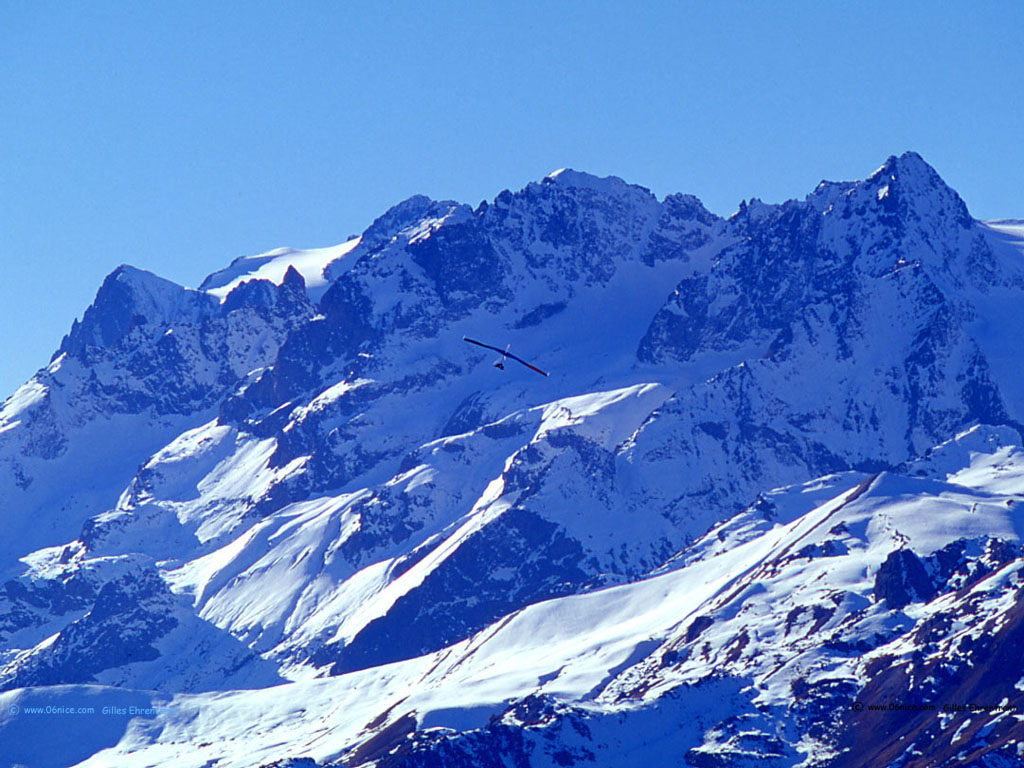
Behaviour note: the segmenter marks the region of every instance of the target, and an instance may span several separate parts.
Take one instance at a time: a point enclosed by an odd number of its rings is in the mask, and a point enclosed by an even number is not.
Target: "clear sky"
[[[235,257],[281,246],[317,247],[341,242],[396,202],[416,193],[477,203],[566,166],[643,184],[658,194],[693,192],[714,212],[728,216],[745,197],[774,202],[805,195],[822,179],[863,178],[893,154],[916,149],[960,192],[977,218],[1024,217],[1024,4],[1017,2],[481,2],[101,2],[0,2],[0,399],[44,365],[75,317],[80,316],[106,274],[126,262],[191,286]]]

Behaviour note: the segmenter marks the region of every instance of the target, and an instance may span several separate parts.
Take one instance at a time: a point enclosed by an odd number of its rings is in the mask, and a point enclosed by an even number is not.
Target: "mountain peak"
[[[375,220],[364,232],[361,237],[361,243],[369,249],[388,241],[401,230],[415,223],[440,207],[446,205],[457,205],[449,201],[436,201],[424,195],[416,194],[393,206]]]
[[[841,217],[854,213],[864,215],[875,209],[888,224],[902,228],[913,223],[917,230],[935,232],[946,231],[950,228],[970,229],[974,221],[962,199],[918,153],[909,151],[897,156],[891,155],[882,166],[862,181],[844,182],[822,181],[805,200],[823,214],[834,212]]]
[[[865,180],[864,187],[872,192],[876,200],[891,213],[903,212],[926,217],[937,214],[947,218],[951,216],[961,226],[971,226],[972,219],[962,199],[920,155],[909,151],[899,156],[890,156],[882,167]]]
[[[906,185],[911,185],[923,189],[946,186],[944,181],[930,164],[926,162],[920,154],[912,151],[908,151],[899,156],[891,155],[881,167],[868,177],[867,181],[880,180],[900,180]]]
[[[566,188],[585,189],[608,195],[619,195],[630,191],[641,190],[650,195],[649,190],[639,185],[630,184],[619,177],[614,176],[602,177],[568,168],[562,168],[552,172],[542,179],[541,184],[546,185],[555,185]]]
[[[215,300],[203,293],[192,290],[142,269],[122,264],[106,277],[93,302],[85,312],[81,322],[75,321],[70,332],[63,340],[59,352],[78,352],[86,346],[109,346],[125,335],[136,324],[201,313]]]

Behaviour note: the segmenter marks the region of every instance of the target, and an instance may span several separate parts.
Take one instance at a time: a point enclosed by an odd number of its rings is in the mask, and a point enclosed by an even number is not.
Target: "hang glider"
[[[502,356],[493,365],[500,369],[504,369],[503,358],[510,358],[520,363],[541,375],[548,376],[549,374],[508,351],[508,347],[504,350],[464,336],[463,340],[469,343],[498,352]]]

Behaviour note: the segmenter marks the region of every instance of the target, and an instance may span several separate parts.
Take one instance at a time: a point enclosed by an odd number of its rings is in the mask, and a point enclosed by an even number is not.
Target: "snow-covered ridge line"
[[[311,301],[317,301],[329,285],[324,273],[327,266],[339,261],[359,246],[361,238],[357,237],[338,245],[314,249],[298,250],[290,248],[280,248],[257,255],[239,257],[225,269],[212,273],[203,280],[199,288],[223,302],[233,289],[246,280],[266,280],[281,285],[289,268],[294,268],[303,278]]]

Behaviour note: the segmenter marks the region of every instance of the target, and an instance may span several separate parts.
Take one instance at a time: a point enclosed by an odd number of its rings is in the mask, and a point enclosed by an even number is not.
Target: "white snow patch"
[[[201,285],[201,289],[223,301],[232,290],[244,281],[256,279],[267,280],[280,285],[289,267],[293,267],[303,276],[310,299],[315,301],[326,289],[328,283],[324,275],[326,267],[349,254],[359,246],[361,238],[357,237],[338,245],[315,249],[301,250],[281,248],[260,254],[236,259],[230,266],[207,277]]]
[[[15,418],[28,409],[44,400],[48,391],[47,387],[34,378],[21,386],[3,403],[3,407],[0,411],[0,431],[8,429],[18,423]]]

